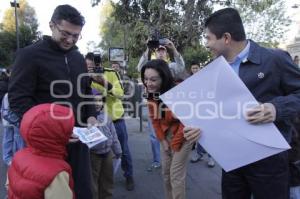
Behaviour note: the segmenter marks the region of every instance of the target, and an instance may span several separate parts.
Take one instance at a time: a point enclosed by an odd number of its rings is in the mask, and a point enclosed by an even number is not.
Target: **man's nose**
[[[70,43],[74,43],[74,41],[73,37],[70,36],[66,38],[67,42]]]

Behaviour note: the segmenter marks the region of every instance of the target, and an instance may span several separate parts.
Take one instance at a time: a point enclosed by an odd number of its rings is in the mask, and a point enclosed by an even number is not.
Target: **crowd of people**
[[[39,41],[18,51],[10,73],[6,71],[1,88],[1,114],[3,121],[3,160],[8,166],[7,190],[8,198],[33,199],[82,198],[107,199],[113,197],[114,174],[113,169],[113,160],[120,158],[126,189],[131,192],[135,187],[131,150],[128,144],[128,134],[124,117],[125,113],[123,99],[126,94],[123,82],[124,78],[120,72],[120,63],[112,62],[111,68],[105,68],[93,52],[82,57],[75,44],[81,37],[81,31],[85,23],[84,18],[75,8],[69,5],[61,5],[56,7],[49,23],[53,35],[44,37]],[[232,8],[225,8],[215,12],[205,20],[205,44],[215,58],[223,56],[260,104],[248,110],[245,120],[253,125],[275,124],[284,137],[292,146],[291,150],[282,152],[228,172],[222,171],[222,199],[300,199],[300,142],[299,137],[300,89],[300,71],[297,65],[298,59],[293,60],[287,52],[277,49],[268,49],[246,38],[243,24],[238,11]],[[159,45],[154,49],[146,49],[137,66],[145,90],[148,112],[148,127],[153,156],[153,160],[147,170],[161,169],[165,199],[186,199],[186,177],[188,161],[195,163],[203,159],[206,152],[198,142],[204,132],[197,128],[183,125],[159,97],[184,80],[185,61],[171,40],[164,38],[164,43]],[[90,148],[71,132],[75,126],[88,128],[96,126],[108,139]],[[190,67],[190,76],[200,71],[205,65],[196,60]],[[213,158],[208,153],[207,166],[212,167],[216,166]],[[189,160],[193,148],[194,153]]]

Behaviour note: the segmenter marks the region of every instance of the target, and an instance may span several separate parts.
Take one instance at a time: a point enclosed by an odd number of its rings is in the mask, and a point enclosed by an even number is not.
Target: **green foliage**
[[[103,37],[100,46],[105,52],[110,47],[124,47],[129,57],[128,69],[127,71],[129,75],[137,77],[136,66],[140,57],[145,50],[148,37],[155,30],[159,30],[161,37],[171,38],[178,50],[182,53],[187,49],[207,50],[199,47],[199,41],[203,32],[203,25],[204,17],[210,14],[213,9],[207,5],[207,0],[194,0],[182,1],[170,0],[166,1],[154,0],[142,0],[138,1],[134,0],[121,0],[117,3],[111,3],[113,8],[111,15],[107,16],[107,19],[100,28],[100,33]],[[189,50],[183,54],[188,56],[184,59],[189,61],[189,57],[193,56],[188,54],[193,52]],[[198,50],[197,54],[202,54]]]
[[[288,27],[291,23],[291,21],[285,14],[286,11],[284,1],[282,0],[258,0],[254,1],[242,0],[235,0],[233,5],[239,10],[242,19],[246,30],[247,37],[258,42],[263,45],[267,47],[277,47]]]
[[[105,51],[110,47],[124,47],[129,55],[128,72],[131,75],[137,75],[136,66],[140,57],[146,48],[146,43],[149,36],[155,29],[160,32],[161,37],[166,37],[172,40],[179,51],[183,56],[186,64],[186,68],[190,68],[190,63],[194,60],[198,60],[203,63],[210,59],[210,55],[206,49],[198,42],[202,40],[204,19],[212,13],[213,2],[209,0],[121,0],[116,3],[111,2],[111,7],[110,12],[106,12],[106,19],[100,29],[100,33],[103,37],[100,47]],[[245,26],[247,37],[256,41],[267,47],[276,47],[283,35],[290,21],[284,14],[285,10],[283,0],[257,0],[253,1],[245,0],[232,0],[227,2],[226,6],[230,6],[235,7],[239,10]]]
[[[211,55],[203,46],[199,45],[198,46],[192,47],[187,47],[184,51],[183,56],[185,60],[186,68],[189,72],[191,64],[191,63],[196,61],[197,62],[203,64],[204,64],[209,60],[211,59]]]
[[[11,65],[17,48],[16,41],[16,30],[15,23],[14,8],[10,8],[5,11],[3,20],[0,26],[0,66],[7,66]],[[20,0],[20,7],[17,11],[18,15],[19,29],[19,42],[21,48],[31,44],[38,39],[39,35],[38,28],[38,23],[36,17],[35,10],[31,7],[28,4],[25,0]]]

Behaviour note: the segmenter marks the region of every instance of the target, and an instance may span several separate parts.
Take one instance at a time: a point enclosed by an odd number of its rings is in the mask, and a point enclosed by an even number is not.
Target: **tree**
[[[128,71],[135,74],[135,68],[139,59],[146,47],[146,42],[149,36],[157,29],[162,37],[170,38],[175,44],[178,50],[182,52],[187,48],[207,51],[205,49],[200,47],[201,46],[199,42],[203,31],[203,23],[204,17],[210,14],[212,9],[207,4],[207,0],[190,0],[186,1],[166,0],[162,1],[158,0],[142,0],[138,1],[134,0],[121,0],[117,3],[111,3],[113,9],[107,19],[103,24],[100,29],[102,37],[101,48],[106,49],[109,47],[116,46],[124,47],[129,55],[129,67]]]
[[[243,0],[232,0],[228,5],[233,6],[238,10],[240,14],[244,24],[246,32],[248,38],[252,39],[267,47],[277,47],[288,27],[291,23],[291,20],[285,15],[286,11],[285,5],[283,0],[257,0],[253,1]]]
[[[14,8],[10,8],[5,11],[3,20],[0,26],[0,56],[1,54],[0,61],[0,65],[7,66],[11,64],[14,56],[14,52],[16,51],[16,30],[15,23]],[[20,0],[19,5],[20,3],[20,8],[17,9],[19,26],[20,46],[21,48],[31,44],[38,39],[39,35],[38,28],[38,23],[36,17],[35,10],[31,7],[29,5],[25,0]]]
[[[146,48],[146,42],[149,36],[154,30],[158,30],[161,36],[169,38],[174,42],[176,47],[183,55],[187,68],[192,60],[198,60],[205,63],[210,57],[210,55],[200,42],[202,40],[204,19],[212,13],[212,9],[218,1],[206,0],[121,0],[116,3],[111,2],[112,9],[108,13],[100,31],[103,38],[100,46],[105,50],[109,47],[116,46],[124,47],[129,54],[129,63],[130,71],[133,72],[139,58]],[[283,35],[285,29],[290,21],[284,14],[285,10],[282,6],[284,5],[283,0],[257,0],[253,1],[243,0],[227,0],[224,5],[227,6],[235,7],[239,10],[244,23],[248,38],[252,39],[266,46],[273,47],[277,46]]]

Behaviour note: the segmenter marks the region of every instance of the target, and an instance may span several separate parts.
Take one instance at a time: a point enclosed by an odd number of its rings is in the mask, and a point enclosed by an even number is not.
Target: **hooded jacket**
[[[73,190],[73,182],[71,169],[67,162],[65,162],[66,154],[66,145],[72,132],[75,120],[71,109],[59,105],[51,104],[42,104],[32,108],[24,114],[21,124],[20,131],[27,145],[27,148],[21,150],[16,153],[14,157],[11,165],[8,171],[9,186],[9,190],[8,194],[10,199],[39,199],[44,198],[46,188],[47,188],[59,173],[64,171],[68,173],[69,177],[69,187]]]

